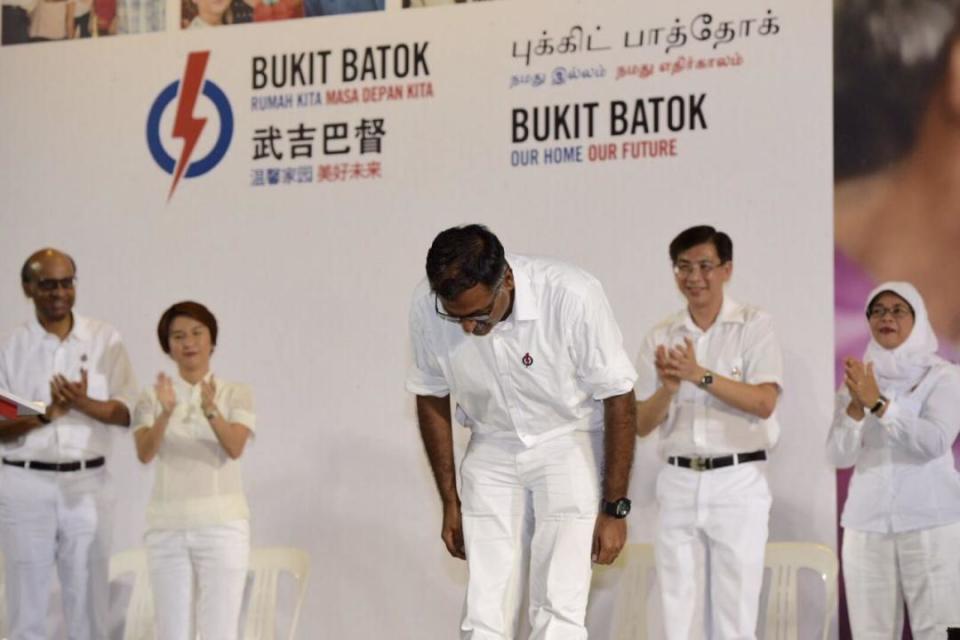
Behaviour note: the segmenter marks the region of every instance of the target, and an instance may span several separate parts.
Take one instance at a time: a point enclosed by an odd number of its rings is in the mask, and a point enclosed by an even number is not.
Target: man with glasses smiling
[[[21,271],[22,289],[34,306],[35,317],[13,331],[0,349],[0,387],[20,397],[45,403],[44,414],[0,422],[0,543],[6,558],[6,590],[10,640],[45,640],[50,589],[55,570],[59,578],[69,640],[101,640],[107,637],[109,535],[111,527],[105,459],[109,449],[108,425],[128,426],[137,386],[127,354],[116,330],[107,324],[74,314],[76,271],[72,257],[54,249],[40,249],[26,260]]]
[[[580,640],[588,636],[584,625],[592,561],[608,565],[616,558],[626,539],[627,492],[634,445],[634,370],[622,346],[622,338],[600,283],[588,273],[559,261],[505,254],[499,239],[482,225],[449,228],[436,237],[427,255],[427,279],[415,290],[410,317],[414,361],[405,386],[417,396],[418,423],[443,505],[442,539],[451,555],[468,561],[469,576],[460,637],[475,640],[515,638],[521,599],[521,576],[529,569],[530,637],[542,640]],[[461,466],[461,488],[458,494],[453,450],[451,396],[455,400],[457,420],[473,432]]]
[[[659,517],[655,551],[665,639],[688,639],[700,594],[707,593],[708,631],[696,630],[692,636],[725,639],[755,638],[771,497],[765,471],[766,450],[775,444],[780,430],[773,416],[782,384],[782,359],[769,314],[755,307],[739,304],[723,294],[732,273],[733,244],[728,235],[709,226],[696,226],[683,231],[671,243],[669,249],[677,286],[687,301],[686,307],[658,324],[646,337],[639,358],[637,388],[637,434],[643,437],[659,427],[659,453],[666,463],[656,480]],[[701,543],[706,546],[707,569],[701,572],[696,569]],[[697,574],[707,576],[709,585],[696,585]]]

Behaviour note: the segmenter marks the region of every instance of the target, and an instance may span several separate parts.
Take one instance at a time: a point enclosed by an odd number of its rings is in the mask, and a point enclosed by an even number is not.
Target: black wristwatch
[[[884,396],[880,395],[877,401],[874,405],[869,408],[870,413],[874,415],[883,410],[883,408],[887,405],[888,401]]]
[[[699,387],[704,389],[710,385],[712,385],[714,381],[714,376],[712,372],[707,369],[704,374],[701,378],[698,384]]]
[[[629,513],[631,509],[631,501],[625,497],[611,502],[610,501],[602,500],[601,509],[605,514],[619,519],[625,518]]]

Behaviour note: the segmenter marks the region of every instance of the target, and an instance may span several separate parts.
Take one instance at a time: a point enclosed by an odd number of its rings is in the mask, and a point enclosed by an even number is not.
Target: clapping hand
[[[215,401],[216,387],[216,383],[211,375],[209,382],[205,380],[201,382],[201,406],[205,414],[209,414],[216,409]]]
[[[81,369],[81,379],[77,382],[72,382],[61,374],[55,375],[51,380],[51,396],[53,403],[61,405],[67,409],[80,408],[77,406],[87,399],[87,392],[88,378],[86,369]]]
[[[683,344],[667,350],[664,369],[666,375],[698,384],[704,373],[704,369],[698,364],[693,343],[689,338],[685,338]]]
[[[49,384],[51,401],[47,407],[44,415],[50,421],[54,420],[64,415],[70,410],[70,406],[66,402],[61,396],[58,390],[58,385],[55,385],[55,380],[52,378]]]
[[[851,395],[852,400],[862,408],[871,408],[879,401],[881,394],[875,377],[873,363],[864,363],[854,358],[849,357],[844,360],[844,382]]]
[[[170,415],[176,406],[177,401],[171,378],[161,372],[157,376],[154,388],[158,402],[159,402],[165,414]]]
[[[660,345],[656,347],[655,358],[655,366],[657,374],[663,387],[672,395],[676,393],[679,388],[681,380],[676,375],[672,375],[667,372],[669,364],[667,347]]]

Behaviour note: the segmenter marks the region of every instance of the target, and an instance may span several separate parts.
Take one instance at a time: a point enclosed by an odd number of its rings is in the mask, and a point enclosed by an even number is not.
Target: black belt
[[[9,460],[5,458],[2,460],[3,464],[29,469],[45,471],[66,472],[70,472],[101,467],[105,464],[105,458],[101,456],[90,460],[70,462],[54,463],[35,461]]]
[[[764,450],[752,451],[754,452],[734,454],[710,458],[695,457],[691,458],[687,457],[668,457],[668,463],[672,465],[699,471],[711,470],[748,462],[766,460],[767,456]]]

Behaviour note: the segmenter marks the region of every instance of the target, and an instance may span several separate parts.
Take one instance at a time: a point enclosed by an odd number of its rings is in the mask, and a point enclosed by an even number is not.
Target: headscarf
[[[935,354],[938,349],[938,340],[930,323],[924,301],[915,287],[911,283],[891,281],[879,285],[869,293],[866,303],[866,312],[869,313],[869,304],[881,293],[892,292],[907,302],[914,310],[914,324],[910,334],[904,342],[894,349],[883,348],[872,336],[864,355],[864,362],[872,362],[879,388],[884,394],[896,397],[914,389],[932,367],[947,362]]]

